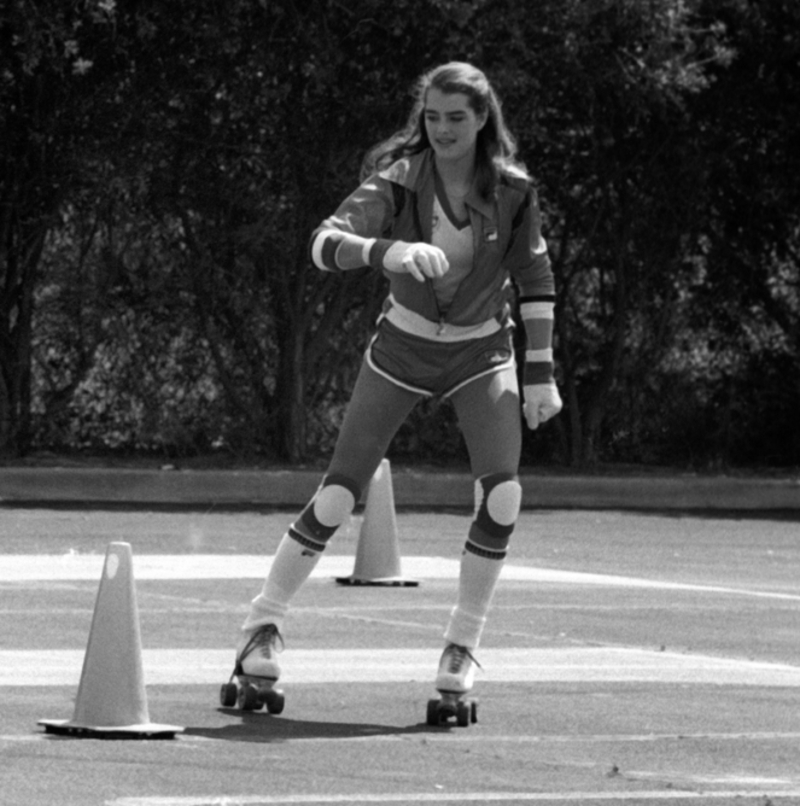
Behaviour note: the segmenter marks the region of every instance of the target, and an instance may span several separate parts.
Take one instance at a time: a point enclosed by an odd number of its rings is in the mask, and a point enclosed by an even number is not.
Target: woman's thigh
[[[384,457],[393,437],[421,396],[417,393],[401,388],[372,370],[365,361],[361,367],[344,419],[327,473],[339,473],[353,480],[364,490]]]
[[[515,367],[508,368],[477,378],[458,390],[451,396],[470,457],[472,473],[475,478],[498,472],[518,473],[521,448],[521,412],[518,383]]]

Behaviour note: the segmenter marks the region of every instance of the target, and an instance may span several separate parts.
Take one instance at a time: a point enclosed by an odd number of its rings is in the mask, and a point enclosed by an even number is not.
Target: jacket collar
[[[431,149],[427,148],[423,152],[397,161],[380,173],[381,176],[419,194],[426,190],[432,191],[433,185],[434,157]],[[488,202],[480,196],[474,183],[464,202],[488,219],[493,221],[496,217],[495,206],[492,202]]]

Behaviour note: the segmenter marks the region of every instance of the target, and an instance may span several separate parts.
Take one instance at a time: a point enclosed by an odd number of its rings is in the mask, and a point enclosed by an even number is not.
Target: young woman
[[[350,515],[398,429],[416,403],[425,396],[447,396],[454,405],[469,454],[475,482],[475,511],[462,556],[457,600],[444,633],[445,645],[435,683],[438,690],[464,695],[473,686],[474,657],[522,501],[518,470],[521,445],[520,399],[512,341],[512,282],[516,287],[528,344],[523,375],[524,410],[528,427],[535,429],[563,407],[553,378],[552,337],[554,284],[545,242],[541,235],[537,196],[523,167],[515,159],[516,145],[504,123],[499,102],[485,75],[471,64],[448,63],[422,76],[407,127],[374,149],[365,160],[364,181],[311,235],[311,256],[322,271],[341,272],[366,266],[385,272],[391,287],[360,371],[330,465],[316,494],[284,535],[260,594],[253,600],[236,649],[236,676],[268,686],[280,677],[275,648],[290,601],[309,576],[334,532]]]

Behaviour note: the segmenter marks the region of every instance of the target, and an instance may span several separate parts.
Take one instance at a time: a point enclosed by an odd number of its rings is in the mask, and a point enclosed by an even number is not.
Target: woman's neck
[[[446,190],[458,193],[465,193],[471,187],[475,173],[475,167],[474,154],[468,158],[456,160],[441,160],[436,157],[435,164],[436,170]]]

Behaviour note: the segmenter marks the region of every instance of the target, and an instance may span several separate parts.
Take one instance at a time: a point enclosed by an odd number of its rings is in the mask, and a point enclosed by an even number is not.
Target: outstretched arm
[[[437,247],[423,242],[411,243],[364,237],[335,230],[321,230],[312,243],[312,258],[317,267],[326,270],[348,270],[370,266],[400,273],[410,273],[417,281],[424,282],[426,278],[442,277],[449,270],[449,264],[443,251]]]
[[[442,250],[425,242],[410,243],[381,237],[395,212],[395,193],[389,181],[377,175],[365,181],[341,203],[335,214],[327,219],[312,233],[310,246],[313,263],[323,271],[345,271],[369,266],[397,273],[410,273],[417,281],[444,276],[450,267]]]

